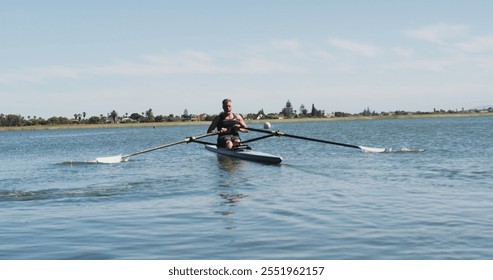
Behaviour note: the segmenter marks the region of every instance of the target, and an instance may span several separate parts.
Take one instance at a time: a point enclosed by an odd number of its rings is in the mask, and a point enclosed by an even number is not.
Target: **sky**
[[[48,118],[54,116],[72,117],[78,113],[86,112],[87,116],[97,116],[116,110],[120,115],[144,112],[151,108],[155,115],[182,115],[185,109],[192,114],[216,114],[220,112],[222,98],[232,98],[234,111],[242,114],[255,113],[262,109],[267,113],[280,112],[289,100],[296,111],[301,105],[331,112],[359,113],[368,108],[376,112],[401,110],[430,112],[435,109],[458,110],[493,105],[493,0],[444,1],[368,1],[262,0],[236,1],[232,0],[132,1],[106,1],[0,0],[0,113]]]

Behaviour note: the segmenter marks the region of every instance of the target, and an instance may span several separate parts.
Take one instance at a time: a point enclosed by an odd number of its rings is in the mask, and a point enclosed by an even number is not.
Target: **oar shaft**
[[[183,140],[158,146],[153,148],[148,149],[136,152],[123,156],[123,158],[127,158],[131,156],[139,155],[140,154],[145,153],[164,148],[172,146],[179,144],[192,142],[196,140],[197,139],[199,139],[217,134],[219,132],[213,132],[202,135],[193,137],[188,137]]]
[[[268,135],[256,138],[251,139],[244,141],[241,142],[244,144],[260,140],[271,137],[276,136],[272,134],[270,135]]]
[[[323,143],[347,147],[360,149],[360,147],[355,145],[348,144],[335,142],[326,140],[318,139],[307,137],[295,135],[288,134],[278,131],[272,131],[260,129],[252,128],[248,127],[247,129],[250,130],[265,133],[271,134],[277,136],[283,136],[298,139]]]
[[[355,145],[348,144],[335,142],[326,140],[312,138],[301,136],[286,134],[282,135],[284,136],[299,139],[317,142],[329,144],[342,146],[347,147],[360,149],[360,147]]]
[[[180,141],[163,145],[148,149],[132,153],[128,155],[123,156],[126,157],[128,157],[137,155],[149,152],[160,149],[172,146],[183,143],[187,142],[185,141],[187,140],[183,140],[181,141]]]

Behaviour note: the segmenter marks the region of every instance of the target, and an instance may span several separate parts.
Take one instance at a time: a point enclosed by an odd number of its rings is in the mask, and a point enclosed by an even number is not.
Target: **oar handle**
[[[221,133],[218,131],[214,131],[212,132],[198,136],[193,136],[185,138],[184,141],[188,142],[192,142],[196,139],[206,138],[204,137],[206,137],[215,135]]]

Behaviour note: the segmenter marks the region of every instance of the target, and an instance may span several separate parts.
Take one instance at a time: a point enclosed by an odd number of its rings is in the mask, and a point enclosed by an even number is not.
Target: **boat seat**
[[[231,149],[236,150],[251,150],[251,147],[245,144],[241,144],[237,146],[235,146]]]

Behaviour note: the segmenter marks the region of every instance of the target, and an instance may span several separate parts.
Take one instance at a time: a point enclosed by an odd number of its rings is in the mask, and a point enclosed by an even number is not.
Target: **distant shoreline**
[[[151,127],[174,126],[201,125],[206,126],[211,123],[208,121],[188,121],[186,122],[165,122],[143,123],[129,123],[107,124],[76,124],[54,125],[41,125],[27,126],[5,127],[0,127],[0,131],[22,131],[45,130],[81,129],[125,128],[134,127]],[[245,121],[249,124],[255,124],[269,122],[273,123],[292,122],[312,122],[335,121],[375,120],[396,119],[427,118],[438,118],[461,117],[470,117],[493,116],[493,113],[488,112],[484,113],[479,113],[429,114],[396,115],[388,116],[355,116],[343,117],[321,118],[304,118],[282,119],[273,119],[251,120]]]

